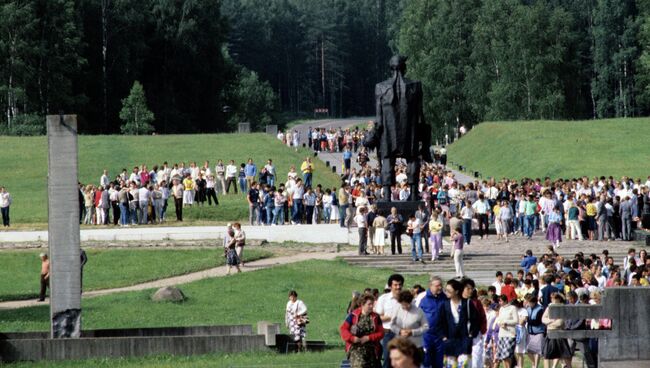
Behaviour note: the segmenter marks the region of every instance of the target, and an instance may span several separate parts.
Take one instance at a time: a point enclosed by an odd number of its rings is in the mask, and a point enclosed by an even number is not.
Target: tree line
[[[471,125],[486,120],[547,119],[583,119],[647,115],[650,105],[650,2],[642,0],[400,0],[137,0],[6,0],[0,3],[0,134],[43,134],[45,114],[77,113],[81,133],[133,133],[132,126],[145,127],[143,132],[184,133],[232,131],[241,120],[253,123],[253,129],[299,117],[312,117],[315,109],[327,109],[330,117],[374,115],[374,85],[388,76],[387,60],[397,51],[409,57],[407,77],[423,81],[425,96],[425,115],[439,138],[462,125]],[[152,114],[137,114],[144,103]]]
[[[371,112],[373,84],[385,73],[385,64],[390,54],[387,18],[396,15],[394,2],[383,0],[331,0],[323,1],[277,0],[7,0],[0,2],[0,104],[2,111],[0,134],[44,134],[44,114],[78,113],[80,131],[86,133],[119,133],[125,121],[119,116],[125,102],[141,101],[144,95],[153,118],[151,129],[160,133],[220,132],[233,130],[239,121],[250,121],[254,129],[295,116],[312,116],[315,108],[327,108],[331,116],[364,115]],[[126,99],[133,87],[139,97]]]
[[[591,119],[647,115],[650,109],[650,2],[643,0],[475,0],[456,1],[410,0],[404,10],[398,40],[400,51],[410,56],[410,77],[424,81],[426,116],[436,128],[438,139],[453,132],[461,125],[470,125],[487,120],[563,119]]]

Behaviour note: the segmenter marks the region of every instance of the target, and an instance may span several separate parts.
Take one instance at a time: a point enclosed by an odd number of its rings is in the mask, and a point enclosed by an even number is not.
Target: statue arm
[[[376,108],[376,120],[373,126],[368,133],[364,139],[363,145],[369,148],[379,148],[380,140],[383,128],[382,123],[383,119],[383,115],[381,99],[382,92],[380,86],[378,85],[375,90]]]

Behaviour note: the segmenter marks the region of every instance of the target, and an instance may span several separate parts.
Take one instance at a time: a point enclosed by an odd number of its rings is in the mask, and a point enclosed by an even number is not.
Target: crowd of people
[[[405,278],[398,274],[391,275],[383,291],[368,288],[362,293],[354,292],[340,331],[352,367],[380,367],[402,367],[393,360],[393,348],[395,344],[412,347],[401,351],[411,351],[409,359],[417,367],[500,367],[523,367],[526,359],[536,368],[542,363],[545,368],[558,366],[571,367],[576,350],[580,350],[585,365],[590,368],[597,366],[598,340],[594,339],[569,340],[549,337],[548,330],[611,329],[611,321],[606,319],[585,319],[565,320],[549,317],[548,305],[600,304],[603,291],[608,287],[627,286],[648,287],[650,264],[646,250],[631,249],[623,260],[614,260],[605,249],[600,255],[576,253],[572,259],[565,259],[549,247],[549,251],[538,258],[529,250],[523,255],[519,271],[505,273],[497,272],[495,282],[486,288],[477,288],[474,281],[466,277],[453,278],[445,283],[437,276],[432,276],[427,289],[418,284],[405,291]]]
[[[391,251],[400,250],[400,234],[408,233],[416,246],[417,260],[421,260],[419,242],[427,249],[430,243],[437,240],[429,229],[432,220],[462,235],[464,245],[472,244],[472,228],[477,229],[480,237],[487,237],[492,226],[496,231],[496,239],[508,242],[514,234],[530,238],[539,231],[557,248],[563,239],[594,240],[631,240],[634,228],[650,229],[650,175],[645,182],[638,178],[593,177],[561,178],[486,179],[463,183],[459,182],[452,171],[446,168],[446,148],[434,149],[435,163],[422,162],[417,183],[409,183],[408,167],[403,160],[398,159],[389,193],[391,202],[405,201],[411,198],[411,191],[417,190],[416,198],[424,205],[421,214],[415,214],[420,230],[407,226],[408,218],[402,218],[402,227],[389,219],[390,213],[374,214],[372,206],[383,199],[381,169],[374,164],[362,142],[367,131],[356,127],[351,129],[309,128],[307,143],[314,151],[340,152],[342,164],[341,184],[337,187],[326,187],[314,183],[314,166],[311,157],[306,157],[300,166],[291,166],[286,178],[280,176],[271,158],[260,168],[251,159],[238,165],[233,160],[226,165],[220,160],[213,168],[207,160],[201,167],[193,162],[186,167],[184,163],[155,165],[150,169],[145,165],[135,166],[130,174],[126,169],[111,180],[105,170],[98,185],[80,186],[80,202],[81,222],[88,224],[119,224],[124,226],[165,221],[169,202],[173,200],[177,220],[182,222],[182,209],[188,206],[219,205],[218,196],[240,191],[247,199],[250,225],[266,225],[338,223],[343,227],[365,226],[364,236],[372,252],[382,253],[383,242],[376,229],[391,239]],[[301,138],[298,130],[278,132],[278,138],[290,146],[300,146]],[[387,224],[374,225],[374,218],[377,214],[388,219]],[[353,167],[352,161],[355,156],[360,168]]]

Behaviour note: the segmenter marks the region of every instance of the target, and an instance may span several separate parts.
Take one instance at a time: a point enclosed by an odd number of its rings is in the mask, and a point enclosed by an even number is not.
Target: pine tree
[[[144,89],[141,83],[137,80],[135,81],[128,97],[122,100],[123,106],[119,116],[125,122],[121,127],[121,133],[126,134],[136,135],[143,134],[148,134],[154,131],[154,127],[150,124],[154,121],[154,115],[147,106]]]

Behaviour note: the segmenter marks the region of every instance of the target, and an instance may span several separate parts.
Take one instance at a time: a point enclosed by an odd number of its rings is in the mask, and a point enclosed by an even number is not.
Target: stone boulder
[[[151,298],[155,302],[167,301],[176,302],[181,302],[185,300],[185,296],[181,290],[175,287],[164,287],[157,290]]]

